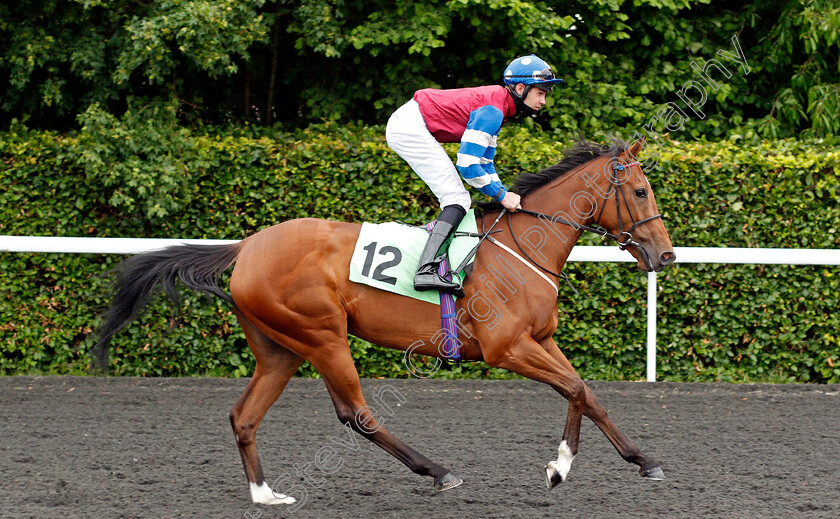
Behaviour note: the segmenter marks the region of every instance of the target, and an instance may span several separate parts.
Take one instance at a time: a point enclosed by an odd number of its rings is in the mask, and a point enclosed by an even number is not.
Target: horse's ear
[[[626,152],[628,157],[631,161],[635,161],[645,144],[645,140],[644,137],[640,137],[640,139],[633,141],[632,145]]]

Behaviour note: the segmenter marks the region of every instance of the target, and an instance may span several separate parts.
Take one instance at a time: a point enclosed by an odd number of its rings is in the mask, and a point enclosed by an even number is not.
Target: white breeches
[[[399,154],[428,186],[437,198],[441,208],[451,205],[459,205],[466,211],[470,209],[471,201],[460,175],[441,144],[432,135],[427,128],[420,112],[418,103],[412,99],[393,113],[386,126],[386,139],[389,147]]]

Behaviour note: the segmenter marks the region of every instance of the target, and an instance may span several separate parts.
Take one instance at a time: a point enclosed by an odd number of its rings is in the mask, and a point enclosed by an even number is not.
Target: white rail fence
[[[110,254],[136,254],[180,244],[228,244],[238,240],[146,239],[140,238],[86,238],[64,237],[0,236],[0,252],[81,253]],[[830,266],[840,265],[840,249],[735,248],[675,247],[678,263],[815,265]],[[655,271],[647,275],[647,338],[646,377],[648,381],[656,381],[657,288],[657,279]],[[568,261],[591,262],[636,262],[629,253],[614,246],[575,246]]]

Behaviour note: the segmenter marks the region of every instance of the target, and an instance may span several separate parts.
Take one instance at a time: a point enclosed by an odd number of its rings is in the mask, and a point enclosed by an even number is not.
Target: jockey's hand
[[[512,212],[516,212],[517,209],[522,209],[521,204],[521,198],[518,194],[508,191],[505,195],[501,202],[504,208]]]

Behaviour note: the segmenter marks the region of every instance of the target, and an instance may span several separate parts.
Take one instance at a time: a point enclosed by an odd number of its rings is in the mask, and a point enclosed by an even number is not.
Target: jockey
[[[517,58],[509,64],[504,73],[504,87],[496,85],[448,90],[426,89],[417,91],[411,100],[394,112],[387,123],[386,136],[388,145],[402,157],[428,186],[437,198],[442,210],[422,252],[413,286],[417,291],[434,290],[464,296],[459,282],[447,281],[436,273],[445,253],[445,244],[471,205],[471,199],[460,178],[512,212],[521,208],[519,195],[508,191],[497,175],[493,162],[498,134],[504,121],[516,115],[533,115],[544,106],[546,95],[562,79],[557,79],[548,64],[534,54]],[[440,143],[461,142],[454,167]]]

